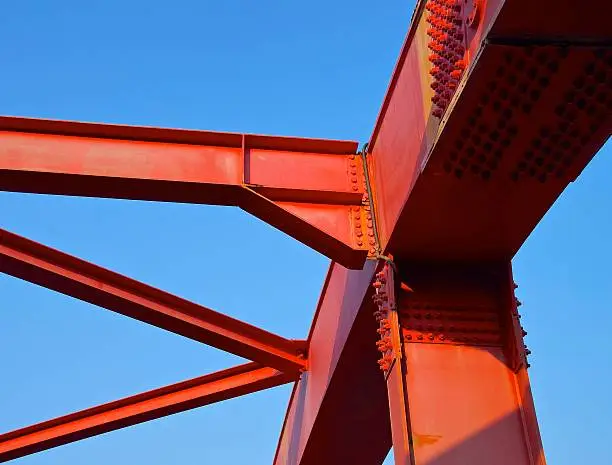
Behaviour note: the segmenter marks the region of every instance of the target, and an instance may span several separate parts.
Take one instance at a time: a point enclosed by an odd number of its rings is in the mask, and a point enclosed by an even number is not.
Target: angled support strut
[[[153,325],[198,341],[281,370],[295,373],[305,368],[305,361],[300,355],[305,347],[304,342],[289,340],[194,303],[113,272],[6,231],[0,229],[0,271],[5,273]]]
[[[249,363],[136,395],[67,415],[0,435],[0,463],[90,437],[203,406],[291,382],[296,377],[253,363]]]

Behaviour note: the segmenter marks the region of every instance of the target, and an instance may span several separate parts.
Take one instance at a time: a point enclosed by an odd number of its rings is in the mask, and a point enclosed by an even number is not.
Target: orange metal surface
[[[576,2],[555,2],[554,8],[548,9],[539,2],[481,2],[481,19],[476,29],[465,29],[467,71],[453,92],[447,113],[440,119],[433,114],[432,65],[427,59],[433,39],[428,34],[430,14],[424,5],[445,3],[438,0],[421,3],[416,12],[369,146],[372,157],[381,245],[396,256],[414,259],[510,259],[566,186],[578,175],[609,136],[612,129],[610,47],[601,39],[606,35],[596,27],[588,34],[590,21],[598,21],[597,6],[585,14]],[[551,31],[567,28],[568,32],[563,41]],[[536,38],[530,33],[542,23],[548,24]],[[526,19],[517,5],[530,12]]]
[[[274,461],[275,465],[346,463],[357,465],[375,464],[383,461],[391,445],[384,381],[376,365],[377,354],[375,349],[376,331],[375,322],[371,315],[373,305],[370,299],[372,290],[370,285],[377,263],[369,261],[362,271],[348,270],[336,264],[331,265],[319,302],[314,322],[309,335],[309,369],[296,384],[290,402]]]
[[[514,375],[505,365],[502,350],[498,348],[426,344],[411,344],[405,349],[406,359],[406,370],[405,385],[408,393],[412,440],[417,464],[456,465],[470,463],[475,465],[486,464],[512,465],[542,463],[532,461],[524,436],[520,409],[516,396]]]
[[[129,397],[0,435],[0,462],[3,462],[79,440],[206,405],[291,382],[296,377],[253,363],[246,364]]]
[[[401,420],[392,422],[397,463],[410,463],[411,456],[416,464],[456,465],[468,463],[474,464],[544,465],[545,461],[536,421],[526,375],[525,349],[522,343],[522,335],[517,339],[516,331],[522,331],[520,324],[512,325],[518,318],[509,268],[502,265],[448,265],[428,266],[405,264],[406,280],[413,291],[401,293],[398,309],[401,339],[401,377],[389,381],[389,400],[392,405],[406,401],[407,407]],[[520,341],[519,360],[515,360],[516,340]],[[398,413],[395,408],[392,417]]]
[[[306,368],[306,362],[304,358],[305,342],[286,339],[225,315],[61,252],[0,229],[0,272],[11,275],[122,314],[198,341],[281,370],[295,373]]]
[[[399,260],[418,259],[442,263],[446,260],[472,260],[476,266],[494,259],[506,264],[565,187],[576,177],[610,134],[610,32],[599,14],[605,3],[600,1],[587,12],[577,2],[482,1],[465,6],[464,40],[466,69],[442,119],[434,114],[430,54],[431,38],[423,1],[419,3],[369,145],[368,165],[374,182],[374,199],[381,247]],[[435,382],[440,395],[456,397],[453,370],[460,370],[457,392],[499,387],[504,394],[501,399],[489,398],[472,420],[468,413],[449,410],[451,417],[437,411],[431,418],[427,416],[441,399],[425,397],[411,400],[418,405],[419,450],[414,457],[406,375],[396,363],[387,374],[397,464],[464,463],[466,458],[485,463],[501,463],[499,451],[487,444],[487,436],[506,439],[516,446],[507,463],[542,464],[544,459],[528,378],[522,331],[508,303],[499,305],[502,318],[498,344],[504,347],[492,349],[482,340],[473,348],[452,342],[408,351],[418,377],[414,385],[424,397],[430,384]],[[332,445],[307,430],[298,442],[307,444],[323,463],[350,462],[338,452],[353,448],[353,463],[381,463],[367,458],[368,433],[386,428],[372,415],[370,428],[351,430],[352,442],[338,432],[339,441]],[[308,422],[346,415],[343,401],[338,402],[331,391],[324,394],[317,417]],[[276,463],[309,464],[306,454],[277,456]],[[375,386],[369,368],[358,366],[360,384]],[[337,367],[352,364],[351,351],[342,352]],[[429,420],[447,439],[428,437]],[[357,385],[339,377],[343,392],[350,392]],[[480,386],[474,386],[481,370],[492,375]],[[297,411],[304,401],[295,394],[289,412]],[[281,443],[287,434],[296,434],[294,423],[284,427]],[[448,357],[423,359],[428,351]],[[451,363],[459,353],[466,365]],[[365,415],[371,415],[367,405],[356,407]],[[466,404],[480,400],[467,392]],[[372,440],[375,449],[386,441]],[[372,311],[364,304],[360,312]],[[508,298],[507,289],[498,298]],[[581,43],[567,43],[568,38]],[[428,449],[433,440],[438,445]]]
[[[612,132],[612,38],[603,0],[598,0],[586,10],[580,2],[544,0],[429,0],[419,2],[369,144],[365,166],[354,142],[333,141],[35,120],[0,117],[0,190],[238,206],[333,259],[306,344],[282,338],[9,233],[0,233],[0,270],[13,275],[272,366],[254,369],[262,388],[294,379],[306,368],[294,387],[274,461],[274,465],[381,464],[393,441],[397,465],[545,465],[527,372],[527,355],[513,287],[510,259],[567,185],[575,179]],[[152,418],[201,404],[163,390],[171,387],[0,436],[0,459],[24,454],[138,422],[130,409],[131,402]],[[250,371],[237,378],[239,386],[253,382]],[[212,380],[213,392],[232,388]]]
[[[4,117],[0,117],[0,190],[37,193],[88,196],[238,206],[331,258],[350,267],[361,268],[371,245],[360,230],[367,230],[363,201],[364,183],[360,157],[354,156],[358,145],[353,142],[305,139],[155,128],[148,128]],[[361,214],[356,220],[355,210]]]

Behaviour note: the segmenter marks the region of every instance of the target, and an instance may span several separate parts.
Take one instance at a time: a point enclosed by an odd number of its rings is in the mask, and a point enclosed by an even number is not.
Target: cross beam
[[[473,464],[545,465],[529,384],[527,356],[509,261],[555,200],[583,169],[611,133],[612,39],[604,12],[607,3],[598,0],[586,10],[576,2],[516,0],[420,0],[367,150],[356,156],[356,143],[8,118],[0,118],[0,189],[9,191],[230,205],[239,206],[335,260],[327,277],[307,345],[309,366],[294,388],[274,462],[278,465],[304,465],[339,462],[366,465],[381,463],[393,441],[397,465]],[[167,295],[116,275],[5,233],[9,240],[1,262],[9,273],[101,305],[113,301],[113,309],[155,324],[170,321],[176,332],[202,331],[215,344],[289,370],[293,380],[304,366],[290,342],[277,340],[288,352],[269,351],[269,337],[235,343],[236,324],[227,320],[212,331],[190,313],[168,321]],[[367,253],[382,260],[364,262]],[[182,311],[192,306],[174,300]],[[102,277],[102,286],[86,279]],[[382,355],[377,364],[375,346]]]
[[[249,363],[228,369],[146,392],[6,433],[0,435],[0,463],[76,441],[214,403],[288,383],[295,379],[295,375],[285,373],[253,363]]]
[[[0,117],[0,190],[23,192],[237,206],[259,218],[325,255],[351,268],[359,268],[374,245],[362,159],[356,155],[357,143],[352,142],[156,128],[137,127],[6,117]]]
[[[0,272],[2,272],[164,329],[280,370],[296,373],[306,368],[306,362],[302,355],[305,349],[304,341],[289,340],[225,315],[85,261],[14,234],[0,229]]]

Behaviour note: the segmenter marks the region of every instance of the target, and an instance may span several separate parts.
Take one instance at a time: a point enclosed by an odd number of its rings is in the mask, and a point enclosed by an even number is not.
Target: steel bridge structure
[[[545,465],[545,460],[528,377],[528,360],[510,260],[567,185],[575,180],[610,135],[612,127],[612,31],[603,0],[425,0],[418,3],[371,138],[362,149],[354,142],[0,117],[0,191],[237,206],[332,259],[307,339],[293,341],[7,231],[0,229],[0,272],[16,277],[251,360],[242,365],[136,395],[0,435],[0,463],[82,439],[283,384],[294,385],[273,465],[380,464],[392,446],[397,465]]]

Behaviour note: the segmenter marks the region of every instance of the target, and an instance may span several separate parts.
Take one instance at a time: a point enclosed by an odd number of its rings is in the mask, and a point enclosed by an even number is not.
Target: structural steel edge
[[[562,192],[577,177],[612,133],[612,35],[603,0],[594,0],[589,7],[567,0],[424,0],[418,2],[369,143],[360,153],[356,142],[0,117],[0,191],[236,206],[248,212],[332,259],[307,341],[290,340],[0,229],[0,271],[246,358],[253,362],[137,395],[0,435],[0,461],[5,461],[131,425],[294,381],[273,465],[381,464],[392,446],[396,465],[542,465],[546,464],[528,376],[529,361],[510,260]]]

